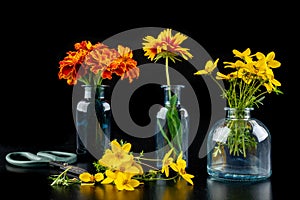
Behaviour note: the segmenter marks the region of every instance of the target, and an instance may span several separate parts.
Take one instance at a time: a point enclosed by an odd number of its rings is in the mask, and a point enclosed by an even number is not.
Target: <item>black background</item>
[[[291,52],[297,41],[294,36],[296,35],[296,12],[291,12],[293,5],[274,4],[263,6],[257,3],[236,7],[238,5],[205,5],[200,3],[196,6],[187,2],[173,3],[166,4],[147,2],[142,6],[127,2],[127,7],[116,2],[116,5],[105,5],[82,2],[80,3],[70,3],[65,6],[47,3],[39,4],[21,4],[11,5],[2,9],[9,11],[7,15],[1,17],[2,25],[2,71],[1,103],[2,127],[0,139],[0,146],[2,150],[1,160],[9,149],[20,149],[33,146],[37,149],[43,149],[53,146],[67,146],[74,150],[75,130],[72,112],[72,87],[66,84],[66,80],[58,80],[58,62],[64,57],[66,52],[72,49],[75,42],[89,39],[93,43],[104,40],[115,34],[131,29],[142,27],[156,27],[171,28],[192,38],[202,45],[213,58],[232,59],[232,50],[237,49],[242,51],[249,47],[253,52],[260,51],[266,54],[273,50],[276,54],[276,60],[281,61],[281,67],[273,71],[276,77],[282,84],[281,89],[285,94],[278,96],[272,94],[266,97],[264,104],[255,114],[270,130],[272,137],[272,151],[273,173],[283,178],[283,183],[289,179],[293,179],[294,161],[288,159],[296,153],[292,143],[293,137],[297,137],[298,131],[293,130],[293,115],[297,113],[297,106],[293,104],[291,93],[292,80],[291,76],[296,66],[291,64]],[[196,164],[192,167],[200,169],[199,173],[205,173],[205,159],[198,159],[198,152],[206,130],[205,123],[191,146],[191,156]],[[193,84],[197,85],[198,81],[189,71],[191,75],[190,79]],[[282,194],[279,187],[273,189],[278,195]],[[145,99],[137,99],[137,104]],[[139,120],[142,115],[137,114]]]

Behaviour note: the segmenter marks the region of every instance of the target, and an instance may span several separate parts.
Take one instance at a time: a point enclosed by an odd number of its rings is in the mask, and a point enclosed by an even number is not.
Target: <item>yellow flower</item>
[[[104,175],[101,173],[97,173],[94,175],[93,175],[88,172],[84,172],[79,175],[79,179],[83,182],[90,183],[88,182],[92,182],[92,183],[96,181],[97,182],[99,182],[104,179]]]
[[[216,77],[217,80],[225,79],[226,80],[230,80],[232,76],[233,78],[234,74],[234,73],[226,75],[220,72],[217,72]],[[238,76],[236,74],[238,73],[236,72],[235,71],[235,76]]]
[[[258,60],[255,66],[259,69],[258,70],[257,75],[263,79],[265,81],[263,85],[264,85],[268,92],[269,93],[271,93],[273,91],[277,91],[277,87],[281,86],[281,83],[277,80],[274,78],[274,74],[272,68],[277,68],[281,66],[281,64],[279,61],[275,60],[275,53],[273,52],[268,53],[267,56],[266,56],[260,52],[256,53],[256,55]]]
[[[79,179],[84,182],[93,182],[93,177],[90,173],[86,172],[83,173],[79,175]]]
[[[128,173],[125,173],[119,172],[114,182],[115,183],[118,190],[126,190],[133,191],[135,187],[139,186],[140,184],[140,182],[138,180],[132,179],[132,174]]]
[[[206,63],[204,70],[199,70],[195,73],[193,74],[195,75],[199,75],[208,74],[212,72],[217,66],[217,64],[219,60],[219,57],[214,63],[212,60],[208,60]]]
[[[194,175],[190,174],[187,173],[185,169],[186,167],[186,161],[182,159],[182,152],[181,152],[178,157],[176,161],[176,163],[171,163],[170,167],[175,171],[179,173],[179,175],[183,178],[189,183],[192,185],[193,185],[193,181],[190,179],[194,178]]]
[[[172,151],[173,153],[173,148],[169,150],[164,157],[162,163],[162,167],[161,171],[163,174],[164,172],[167,178],[169,175],[169,167],[172,162],[173,164],[173,158],[170,158]]]
[[[104,177],[103,173],[96,173],[94,176],[95,181],[98,182],[102,181],[104,178]]]
[[[192,54],[188,52],[189,50],[188,48],[184,48],[179,45],[188,37],[178,32],[173,37],[172,33],[172,29],[165,29],[159,34],[157,38],[155,38],[151,36],[147,36],[142,39],[146,42],[142,43],[145,54],[143,55],[148,56],[148,57],[151,61],[155,59],[156,60],[160,59],[161,57],[165,58],[165,56],[171,56],[171,59],[173,59],[178,55],[182,56],[185,60],[188,60],[188,58],[193,58]]]
[[[266,57],[263,53],[259,52],[256,53],[256,56],[258,60],[265,60],[266,63],[268,67],[273,68],[277,68],[281,66],[281,63],[279,61],[275,60],[275,52],[271,51],[273,52],[269,52]]]
[[[111,141],[111,148],[113,152],[122,152],[129,153],[131,149],[131,145],[130,143],[126,143],[122,145],[121,144],[116,141],[118,140],[115,140]]]
[[[109,184],[115,181],[117,177],[118,172],[119,173],[118,171],[114,172],[108,169],[108,170],[105,171],[106,178],[100,183],[103,184]]]
[[[234,108],[242,109],[257,106],[263,102],[261,102],[264,98],[263,94],[274,92],[278,94],[282,93],[278,88],[282,84],[277,80],[276,80],[272,69],[280,67],[281,63],[275,59],[275,53],[273,52],[268,53],[265,57],[264,53],[258,52],[252,55],[249,47],[245,51],[241,52],[235,49],[232,51],[235,57],[239,59],[235,62],[223,62],[225,68],[229,68],[234,71],[224,74],[220,72],[216,72],[216,77],[211,76],[213,69],[217,67],[217,63],[212,64],[212,61],[208,61],[204,69],[196,72],[195,75],[210,75],[212,79],[217,83],[222,92],[222,97],[226,98],[229,107]],[[226,80],[229,84],[227,89],[220,85],[216,80]],[[261,87],[265,87],[266,90],[261,90]]]
[[[127,162],[122,162],[117,170],[125,173],[130,173],[134,175],[141,174],[143,174],[143,169],[141,165],[137,163],[132,159],[133,160],[125,161]]]
[[[128,154],[131,148],[131,144],[129,143],[127,143],[122,146],[115,140],[114,140],[112,141],[111,142],[111,150],[109,149],[107,149],[101,159],[98,160],[98,163],[103,166],[107,167],[113,170],[115,170],[120,169],[120,165],[124,162],[127,162],[133,159],[133,155]]]
[[[247,63],[252,61],[251,56],[251,52],[250,48],[248,48],[243,52],[241,52],[235,49],[232,51],[235,57],[237,57],[243,60]]]

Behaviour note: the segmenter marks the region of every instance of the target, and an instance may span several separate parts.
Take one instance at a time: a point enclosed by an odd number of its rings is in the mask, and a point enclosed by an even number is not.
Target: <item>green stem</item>
[[[155,167],[148,164],[141,162],[137,162],[140,163],[142,165],[146,166],[153,169],[158,171],[159,169]]]
[[[165,67],[166,75],[167,85],[170,86],[171,84],[170,83],[169,72],[168,61],[168,57],[166,57],[165,63]],[[169,95],[169,99],[171,99],[171,87],[168,93]]]
[[[153,178],[153,177],[146,179],[148,178],[139,177],[135,177],[133,178],[137,180],[152,181],[162,180],[165,181],[172,180],[176,179],[179,175],[180,174],[175,174],[177,175],[169,178],[160,178],[162,177],[158,178]]]
[[[181,145],[182,144],[180,140],[182,137],[181,126],[181,122],[176,120],[173,116],[167,118],[168,120],[168,125],[173,127],[174,128],[169,128],[170,131],[173,130],[174,130],[174,132],[172,131],[171,136],[172,140],[175,139],[176,139],[176,144],[175,144],[178,148],[179,149],[175,148],[174,147],[175,155],[178,155],[181,150],[182,150]],[[177,113],[175,114],[178,115],[177,108],[175,107],[169,109],[175,109],[173,110]],[[178,123],[178,127],[177,125]]]
[[[209,74],[211,78],[217,85],[220,89],[222,92],[224,96],[225,94],[225,98],[227,96],[226,92],[222,86],[220,84],[214,77],[214,75],[213,77],[211,73]]]
[[[168,145],[171,147],[169,148],[174,148],[175,149],[172,143],[171,143],[163,129],[163,128],[160,123],[159,120],[160,119],[157,119],[157,123],[159,126],[159,130],[160,128],[161,133],[165,139],[168,143]]]
[[[61,179],[65,179],[65,178],[67,171],[71,169],[73,167],[69,167],[65,170],[55,178],[55,179],[51,184],[52,187],[54,185],[57,184],[57,182]]]
[[[234,123],[234,135],[235,133],[234,142],[234,155],[238,155],[239,144],[238,137],[239,136],[238,132],[239,134],[238,129],[236,123]]]
[[[100,76],[99,80],[98,78],[98,83],[95,85],[101,85],[102,83],[103,78]]]
[[[153,161],[153,162],[162,161],[159,159],[154,159],[146,158],[138,157],[134,157],[135,159],[140,160]]]
[[[243,148],[243,156],[246,157],[246,152],[245,139],[245,135],[243,134],[242,144]]]

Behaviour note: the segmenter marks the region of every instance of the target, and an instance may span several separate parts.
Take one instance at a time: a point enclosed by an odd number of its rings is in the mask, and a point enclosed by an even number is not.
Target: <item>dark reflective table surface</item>
[[[4,199],[50,199],[54,200],[59,199],[68,199],[77,200],[83,199],[130,200],[140,199],[167,200],[187,200],[192,199],[229,200],[260,200],[283,199],[294,199],[292,192],[296,190],[292,190],[294,183],[288,180],[288,177],[281,172],[277,171],[280,168],[275,168],[270,179],[258,182],[220,182],[209,177],[206,172],[204,160],[197,161],[194,159],[190,160],[190,168],[187,169],[188,172],[195,175],[195,178],[193,179],[194,185],[189,185],[183,180],[176,183],[159,181],[157,182],[149,182],[141,185],[133,191],[118,191],[114,185],[103,185],[99,184],[92,186],[85,186],[75,185],[67,187],[59,186],[50,186],[51,181],[47,179],[50,174],[57,174],[59,172],[50,167],[36,168],[26,168],[16,167],[11,165],[5,161],[5,155],[9,152],[17,150],[12,148],[1,147],[1,166],[0,170],[1,186],[1,196],[7,197]],[[92,169],[92,162],[79,160],[74,165],[88,169]],[[36,149],[21,149],[33,152]],[[58,149],[56,146],[55,149],[62,150],[67,150],[64,148]]]

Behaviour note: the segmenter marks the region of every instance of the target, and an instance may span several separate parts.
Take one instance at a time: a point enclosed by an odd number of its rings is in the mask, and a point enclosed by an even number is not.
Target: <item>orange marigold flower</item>
[[[77,81],[87,73],[86,68],[81,68],[83,62],[87,54],[93,50],[96,45],[92,45],[90,41],[83,41],[79,43],[75,43],[74,47],[76,51],[69,51],[67,52],[67,56],[65,56],[63,60],[59,61],[59,70],[58,75],[59,79],[66,79],[69,85],[73,85],[77,84]]]
[[[118,53],[115,49],[111,49],[107,46],[101,43],[98,43],[93,50],[94,51],[91,51],[84,62],[85,65],[90,67],[91,71],[96,74],[100,72],[101,70],[103,74],[105,70],[106,71],[112,61],[118,57]],[[101,74],[102,78],[106,78],[108,77],[104,77]]]
[[[104,76],[110,79],[111,79],[112,72],[121,77],[121,80],[128,78],[130,83],[132,82],[134,78],[138,78],[139,76],[139,69],[137,66],[137,61],[132,58],[133,56],[132,50],[130,48],[122,46],[123,45],[118,45],[118,49],[119,57],[113,60],[113,61],[110,65],[106,70]]]
[[[122,80],[128,77],[130,84],[134,78],[138,78],[139,74],[139,69],[137,66],[137,62],[133,58],[133,54],[130,48],[119,45],[118,50],[110,48],[106,45],[98,42],[94,45],[89,41],[83,41],[79,43],[75,43],[74,47],[76,51],[68,51],[67,55],[64,59],[59,62],[59,71],[58,75],[59,79],[66,79],[69,85],[75,85],[79,80],[85,84],[97,85],[100,84],[103,79],[112,79],[113,74],[120,76]]]

